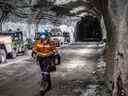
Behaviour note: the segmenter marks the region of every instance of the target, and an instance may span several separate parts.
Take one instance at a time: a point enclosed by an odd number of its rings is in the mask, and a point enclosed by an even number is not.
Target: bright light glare
[[[75,2],[79,0],[56,0],[55,3],[55,5],[61,5],[66,4],[71,2]]]
[[[76,8],[74,8],[69,12],[72,13],[77,13],[77,12],[85,10],[85,7],[84,6],[80,6]]]

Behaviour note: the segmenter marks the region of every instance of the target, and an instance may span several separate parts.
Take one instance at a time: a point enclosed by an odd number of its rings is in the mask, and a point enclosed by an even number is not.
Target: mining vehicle
[[[22,32],[13,32],[9,33],[0,33],[0,62],[2,63],[6,61],[6,58],[16,58],[16,56],[20,53],[25,54],[23,55],[27,55],[28,54],[28,50],[26,42],[23,40],[23,36]]]

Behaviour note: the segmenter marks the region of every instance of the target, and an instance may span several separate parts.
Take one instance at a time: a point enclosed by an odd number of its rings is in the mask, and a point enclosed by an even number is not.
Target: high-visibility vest
[[[45,54],[47,54],[51,52],[58,50],[57,49],[55,45],[54,41],[52,41],[50,40],[45,43],[43,42],[40,41],[42,40],[37,40],[39,41],[36,41],[33,47],[33,51],[38,52]]]

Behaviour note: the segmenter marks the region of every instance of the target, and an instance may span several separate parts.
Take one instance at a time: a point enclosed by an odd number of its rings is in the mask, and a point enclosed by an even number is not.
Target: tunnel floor
[[[106,81],[104,77],[105,73],[106,64],[103,60],[102,55],[104,49],[102,48],[88,48],[87,45],[83,45],[86,47],[73,47],[77,45],[74,45],[74,44],[61,49],[62,64],[58,65],[56,71],[51,73],[52,87],[50,91],[45,94],[45,96],[111,96],[111,90],[108,89],[106,84],[105,81]],[[19,57],[15,60],[11,60],[6,64],[4,64],[0,65],[0,92],[0,96],[41,96],[39,95],[40,83],[40,74],[39,65],[35,64],[31,57],[21,57],[23,56]]]
[[[100,48],[98,50],[94,48],[95,49],[87,48],[79,48],[79,47],[74,49],[74,48],[70,46],[71,47],[66,48],[62,50],[63,55],[61,56],[63,57],[62,64],[57,66],[57,68],[56,72],[51,73],[52,77],[52,89],[44,96],[111,96],[111,91],[108,89],[103,77],[105,73],[105,61],[104,63],[101,53],[102,55],[103,50],[104,49]],[[97,59],[96,56],[99,56]],[[39,96],[38,94],[37,96]]]

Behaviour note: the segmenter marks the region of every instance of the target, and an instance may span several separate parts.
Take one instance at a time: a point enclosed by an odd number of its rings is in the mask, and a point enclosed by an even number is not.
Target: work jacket
[[[44,55],[45,54],[46,55],[50,53],[56,52],[57,50],[55,43],[55,42],[49,39],[45,41],[43,41],[40,39],[41,40],[37,40],[34,45],[32,51],[33,49],[33,52],[37,53],[41,55],[41,54]]]

